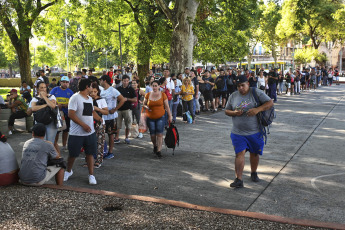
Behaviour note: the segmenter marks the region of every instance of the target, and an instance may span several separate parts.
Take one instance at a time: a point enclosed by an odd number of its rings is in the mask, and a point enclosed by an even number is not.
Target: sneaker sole
[[[243,185],[239,186],[235,186],[230,184],[230,187],[233,188],[243,188],[244,186]]]

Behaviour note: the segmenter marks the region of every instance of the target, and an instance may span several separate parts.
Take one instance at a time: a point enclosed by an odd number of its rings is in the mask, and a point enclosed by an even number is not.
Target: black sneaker
[[[230,184],[230,187],[239,188],[243,188],[243,181],[237,178],[236,178],[233,183]]]
[[[156,154],[157,154],[157,146],[154,146],[153,153]]]
[[[161,152],[160,151],[156,153],[156,154],[158,158],[162,158]]]
[[[251,180],[254,182],[259,182],[260,180],[257,174],[257,172],[252,172],[251,175]]]

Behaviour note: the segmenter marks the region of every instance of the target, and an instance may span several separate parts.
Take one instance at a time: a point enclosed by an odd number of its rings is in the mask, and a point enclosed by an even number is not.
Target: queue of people
[[[85,76],[86,72],[77,72],[74,78],[70,74],[63,76],[56,86],[49,91],[43,76],[35,84],[36,93],[29,104],[19,98],[16,90],[12,90],[8,105],[13,112],[9,122],[9,128],[13,127],[14,119],[27,116],[27,109],[34,113],[34,125],[32,131],[33,138],[25,142],[20,172],[16,165],[11,162],[4,172],[9,181],[19,180],[13,174],[18,174],[22,183],[29,185],[42,185],[54,177],[58,185],[62,184],[72,176],[75,159],[84,151],[86,162],[83,166],[88,168],[88,180],[91,185],[98,184],[93,169],[101,167],[105,159],[112,159],[115,144],[121,143],[120,132],[124,123],[125,138],[123,143],[130,144],[129,136],[131,128],[136,127],[137,138],[143,138],[143,133],[139,132],[138,125],[133,127],[133,121],[139,124],[142,118],[142,113],[146,114],[145,122],[149,131],[154,153],[158,158],[162,158],[162,149],[164,128],[170,123],[175,123],[178,116],[182,116],[187,124],[187,113],[191,116],[191,125],[195,124],[201,111],[214,113],[221,109],[227,115],[233,117],[233,128],[231,136],[236,155],[235,165],[236,171],[236,180],[229,186],[238,188],[243,187],[242,177],[245,151],[249,150],[252,167],[251,177],[254,182],[259,182],[257,171],[259,159],[264,147],[263,138],[259,132],[256,114],[273,106],[273,102],[277,102],[277,95],[282,94],[285,86],[286,93],[297,94],[304,90],[319,87],[324,80],[326,72],[314,70],[308,75],[308,69],[291,71],[284,75],[273,69],[268,73],[262,70],[256,74],[247,70],[239,69],[218,70],[214,69],[198,72],[185,68],[184,73],[172,73],[167,69],[163,71],[163,76],[155,75],[151,70],[145,80],[146,90],[142,90],[139,86],[139,80],[136,75],[121,75],[113,71],[107,72],[98,79],[91,75]],[[59,159],[62,151],[69,151],[66,169],[48,166],[49,159]],[[44,115],[56,110],[64,119],[66,126],[63,130],[59,127],[56,114],[49,121]],[[256,107],[253,98],[249,96],[249,88],[254,88],[262,105]],[[2,143],[8,148],[8,155],[14,155],[6,144],[6,138],[0,133]],[[59,133],[62,133],[62,149],[58,146]],[[29,88],[24,85],[21,93],[28,92]],[[244,102],[250,106],[239,108]]]

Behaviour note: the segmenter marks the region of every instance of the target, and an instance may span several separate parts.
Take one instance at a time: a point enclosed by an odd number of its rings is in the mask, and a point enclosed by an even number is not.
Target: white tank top
[[[265,79],[263,76],[262,78],[258,77],[258,87],[262,86],[261,85],[265,86]]]

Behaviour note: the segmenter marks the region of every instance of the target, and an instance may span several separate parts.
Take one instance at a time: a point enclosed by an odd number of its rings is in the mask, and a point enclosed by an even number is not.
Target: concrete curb
[[[192,209],[202,211],[214,212],[224,214],[232,215],[269,221],[282,223],[285,224],[298,225],[303,226],[320,228],[339,229],[345,229],[345,224],[332,223],[301,219],[287,218],[279,216],[272,215],[268,215],[261,213],[252,212],[235,210],[204,206],[196,205],[184,202],[151,197],[134,195],[130,195],[107,191],[84,188],[80,188],[67,186],[61,186],[55,185],[49,184],[51,185],[44,185],[41,187],[56,189],[78,192],[94,194],[110,196],[114,196],[119,198],[136,200],[174,206],[182,208]]]

